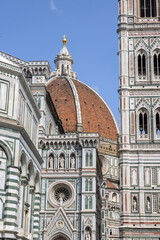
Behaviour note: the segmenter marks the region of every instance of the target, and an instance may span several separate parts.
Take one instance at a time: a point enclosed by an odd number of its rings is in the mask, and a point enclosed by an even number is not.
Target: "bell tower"
[[[119,0],[118,3],[119,10],[118,23],[119,47],[119,102],[120,124],[120,182],[121,204],[121,217],[120,238],[127,240],[149,239],[160,240],[160,221],[159,217],[160,209],[160,193],[159,189],[160,185],[160,0]]]

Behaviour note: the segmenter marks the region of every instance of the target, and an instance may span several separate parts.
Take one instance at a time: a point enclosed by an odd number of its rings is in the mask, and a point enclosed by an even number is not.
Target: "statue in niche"
[[[75,156],[73,154],[70,158],[70,166],[71,168],[75,168]]]
[[[85,240],[90,240],[91,239],[90,234],[89,232],[86,232],[85,236]]]
[[[147,210],[150,211],[150,199],[151,198],[147,197]]]
[[[59,168],[64,168],[65,160],[63,155],[61,155],[59,159]]]
[[[51,153],[49,156],[49,168],[53,169],[54,167],[54,159]]]
[[[137,200],[135,196],[133,199],[133,211],[137,211]]]

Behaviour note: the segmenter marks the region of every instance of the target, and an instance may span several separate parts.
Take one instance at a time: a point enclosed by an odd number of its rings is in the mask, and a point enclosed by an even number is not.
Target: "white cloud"
[[[60,13],[61,13],[61,11],[57,9],[56,4],[55,6],[54,0],[53,0],[50,2],[51,8],[52,10],[57,12]]]

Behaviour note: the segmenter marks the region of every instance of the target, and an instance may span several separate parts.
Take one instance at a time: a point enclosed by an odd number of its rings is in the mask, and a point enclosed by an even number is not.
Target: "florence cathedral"
[[[0,208],[0,239],[43,240],[160,240],[160,0],[118,0],[118,24],[119,50],[118,54],[119,62],[119,129],[110,109],[103,99],[92,89],[76,77],[76,73],[72,70],[73,60],[67,48],[67,38],[63,35],[61,51],[55,57],[55,70],[51,72],[49,61],[25,61],[0,51]]]

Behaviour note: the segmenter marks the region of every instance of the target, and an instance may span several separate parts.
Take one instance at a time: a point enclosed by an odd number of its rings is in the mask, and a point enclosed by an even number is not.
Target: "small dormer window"
[[[158,16],[157,15],[157,7],[156,0],[140,0],[140,17],[145,18],[149,18]]]

